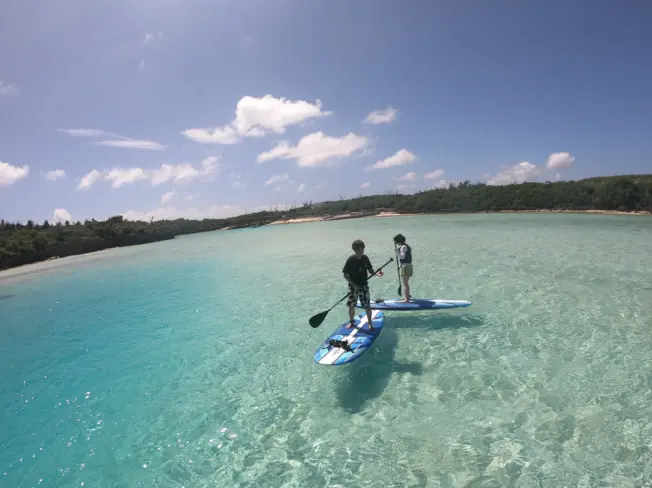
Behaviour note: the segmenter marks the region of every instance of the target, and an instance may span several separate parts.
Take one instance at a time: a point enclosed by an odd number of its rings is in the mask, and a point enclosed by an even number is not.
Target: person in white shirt
[[[400,272],[402,280],[404,298],[401,302],[409,302],[411,298],[409,284],[409,279],[413,276],[412,249],[406,242],[406,238],[400,233],[394,237],[394,241],[396,248],[396,252],[400,266]]]

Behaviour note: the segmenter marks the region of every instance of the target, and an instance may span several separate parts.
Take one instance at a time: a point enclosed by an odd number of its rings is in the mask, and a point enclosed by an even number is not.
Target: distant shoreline
[[[528,214],[559,214],[563,213],[582,214],[611,215],[623,215],[652,216],[649,211],[631,212],[611,210],[553,210],[543,209],[541,210],[508,210],[477,212],[452,212],[430,213],[411,213],[381,212],[377,214],[369,215],[356,215],[352,213],[343,214],[332,217],[309,217],[278,220],[265,225],[267,226],[317,222],[324,222],[348,219],[371,218],[400,217],[414,216],[455,215],[494,214],[517,214],[521,213]]]
[[[93,262],[100,259],[109,257],[110,254],[122,249],[128,248],[133,246],[127,246],[123,247],[113,247],[91,252],[53,258],[41,261],[24,264],[6,269],[0,271],[0,284],[5,281],[22,276],[33,274],[37,274],[67,267],[76,264],[82,264],[86,262]]]
[[[652,216],[652,213],[647,211],[633,212],[610,210],[503,210],[499,211],[473,212],[412,213],[382,212],[359,215],[355,213],[340,214],[330,217],[309,217],[277,220],[263,226],[283,225],[316,222],[326,222],[350,219],[379,218],[419,216],[441,216],[487,214],[564,214],[623,215]],[[57,257],[0,270],[0,283],[17,277],[49,271],[101,258],[124,247],[112,247],[101,250],[61,257]],[[225,227],[217,231],[227,231],[232,227]]]
[[[404,216],[427,215],[425,214],[420,214],[408,213],[404,214],[393,212],[382,212],[378,213],[357,215],[356,213],[350,213],[340,214],[330,217],[308,217],[278,220],[265,225],[265,226],[280,225],[315,222],[327,222],[341,220],[365,218],[378,218],[387,217]]]

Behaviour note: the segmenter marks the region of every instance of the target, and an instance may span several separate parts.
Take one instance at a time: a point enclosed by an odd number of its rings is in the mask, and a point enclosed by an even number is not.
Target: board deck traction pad
[[[382,330],[384,325],[384,313],[380,310],[372,310],[372,323],[374,327],[374,332],[365,327],[368,323],[366,313],[361,314],[355,318],[354,327],[345,330],[346,325],[350,323],[348,320],[337,328],[322,344],[316,352],[314,356],[314,361],[319,364],[326,365],[340,365],[349,363],[355,360],[364,354],[371,346]],[[340,347],[329,345],[329,340],[334,340],[345,341],[353,351],[348,351]]]

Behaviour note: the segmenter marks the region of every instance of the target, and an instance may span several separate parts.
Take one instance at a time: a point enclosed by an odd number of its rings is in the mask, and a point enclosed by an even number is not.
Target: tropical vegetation
[[[88,220],[84,222],[43,222],[38,224],[30,220],[26,224],[0,220],[0,270],[53,258],[79,254],[115,247],[142,244],[174,238],[179,235],[215,230],[262,226],[278,220],[308,217],[340,218],[344,215],[356,217],[387,211],[402,213],[460,213],[537,210],[615,210],[629,212],[652,212],[652,175],[625,175],[624,176],[596,177],[576,181],[538,182],[495,186],[467,181],[445,188],[423,191],[408,195],[391,193],[316,203],[310,202],[288,209],[249,213],[229,218],[195,220],[181,219],[144,222],[127,220],[120,216],[114,216],[104,221]]]

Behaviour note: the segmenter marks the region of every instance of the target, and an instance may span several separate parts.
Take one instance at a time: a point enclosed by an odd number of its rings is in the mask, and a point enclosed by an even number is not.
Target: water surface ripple
[[[169,487],[522,487],[652,486],[652,377],[649,358],[652,350],[652,220],[642,217],[581,215],[462,215],[366,219],[197,234],[165,242],[52,262],[0,274],[0,486]],[[414,248],[413,296],[472,300],[472,308],[434,312],[387,313],[386,327],[370,352],[352,365],[330,368],[312,363],[316,347],[347,316],[343,304],[332,311],[319,329],[309,327],[308,317],[328,308],[346,292],[340,271],[354,239],[362,238],[376,267],[392,256],[392,235],[403,232]],[[397,276],[390,264],[383,279],[373,279],[373,297],[395,297]]]

